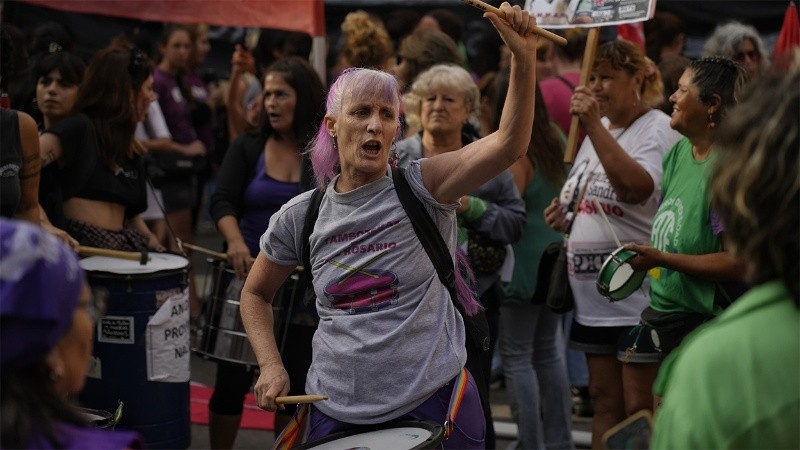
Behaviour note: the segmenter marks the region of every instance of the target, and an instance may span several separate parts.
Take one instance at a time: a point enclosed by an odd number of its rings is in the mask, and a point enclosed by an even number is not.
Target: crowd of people
[[[309,64],[310,36],[295,32],[263,31],[258,44],[235,46],[229,80],[210,80],[199,74],[210,48],[208,26],[165,25],[157,43],[122,34],[85,62],[57,25],[47,24],[48,42],[22,75],[8,79],[15,45],[3,24],[0,88],[15,95],[0,111],[0,214],[1,355],[0,434],[3,448],[137,448],[146,443],[136,432],[95,430],[73,400],[83,386],[91,350],[93,322],[104,313],[104,294],[90,286],[76,256],[88,247],[135,252],[185,252],[204,217],[210,218],[222,243],[220,264],[236,281],[239,313],[258,366],[219,359],[209,410],[209,442],[214,449],[234,448],[246,394],[253,390],[258,407],[276,412],[276,436],[305,416],[306,441],[400,420],[430,421],[444,426],[443,448],[495,448],[491,381],[503,379],[518,431],[516,448],[573,448],[572,414],[591,415],[591,448],[602,448],[611,428],[643,409],[654,416],[652,448],[800,447],[799,194],[800,50],[788,69],[774,69],[756,28],[735,21],[715,28],[695,61],[683,56],[684,30],[678,16],[659,13],[647,29],[647,48],[619,38],[599,43],[587,81],[581,85],[580,71],[588,32],[580,28],[559,31],[568,44],[556,45],[535,34],[536,18],[518,6],[502,3],[503,17],[487,11],[483,19],[498,37],[492,63],[470,61],[461,19],[446,9],[398,12],[384,19],[362,10],[345,16],[324,77]],[[628,298],[610,302],[596,287],[605,261],[620,248],[633,252],[631,270],[648,274]],[[400,193],[406,184],[443,239],[454,279],[444,279]],[[551,282],[548,252],[566,248],[568,281],[575,305],[566,315],[554,312],[545,302]],[[202,333],[211,315],[190,271],[187,288],[191,326]],[[298,283],[306,298],[289,315],[273,307],[285,281]],[[322,393],[328,398],[305,408],[278,404],[277,396]],[[575,162],[563,163],[572,118],[581,125]],[[480,354],[468,349],[476,323],[485,319],[489,336]]]

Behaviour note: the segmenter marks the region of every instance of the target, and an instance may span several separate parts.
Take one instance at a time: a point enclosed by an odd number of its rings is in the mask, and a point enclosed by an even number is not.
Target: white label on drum
[[[135,344],[134,331],[134,316],[104,316],[99,319],[97,326],[97,342],[121,344]]]
[[[190,339],[188,290],[184,290],[168,298],[153,316],[149,319],[145,335],[148,381],[169,382],[188,382],[190,378]]]
[[[100,358],[93,356],[91,356],[88,364],[87,377],[95,379],[102,379],[102,363]]]

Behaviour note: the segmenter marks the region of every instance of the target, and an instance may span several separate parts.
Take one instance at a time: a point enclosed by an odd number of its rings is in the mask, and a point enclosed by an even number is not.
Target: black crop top
[[[99,161],[97,149],[100,143],[90,119],[82,113],[60,121],[44,132],[59,136],[63,153],[63,162],[58,175],[64,201],[73,197],[119,204],[125,206],[125,217],[131,217],[144,211],[147,207],[146,190],[146,174],[142,157],[125,158],[119,163],[120,167],[115,172]]]

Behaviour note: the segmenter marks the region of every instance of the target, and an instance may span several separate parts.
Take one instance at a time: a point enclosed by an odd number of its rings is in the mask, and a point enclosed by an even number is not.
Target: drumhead
[[[443,439],[443,429],[441,425],[431,421],[411,420],[390,423],[354,430],[336,433],[321,439],[303,444],[298,448],[305,449],[331,450],[354,449],[395,449],[399,450],[422,449],[432,449],[437,447]]]
[[[163,271],[184,269],[188,267],[190,261],[182,256],[168,253],[149,253],[150,260],[142,266],[138,261],[102,256],[93,256],[81,259],[79,263],[82,268],[89,272],[105,272],[117,274],[149,274]]]
[[[599,293],[613,302],[624,299],[631,295],[634,291],[640,287],[646,274],[646,271],[636,271],[627,261],[637,254],[620,246],[607,257],[602,266],[597,278],[596,285]]]

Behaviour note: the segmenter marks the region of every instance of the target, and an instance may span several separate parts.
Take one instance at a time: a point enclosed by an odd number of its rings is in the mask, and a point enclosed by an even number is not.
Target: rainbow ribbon
[[[283,430],[277,438],[273,446],[273,450],[288,450],[294,447],[299,436],[302,425],[305,420],[309,410],[309,404],[298,405],[291,421]]]
[[[452,432],[453,427],[464,396],[468,386],[468,372],[463,366],[458,376],[456,377],[453,390],[451,394],[447,415],[445,419],[444,428],[445,439],[449,438]]]

